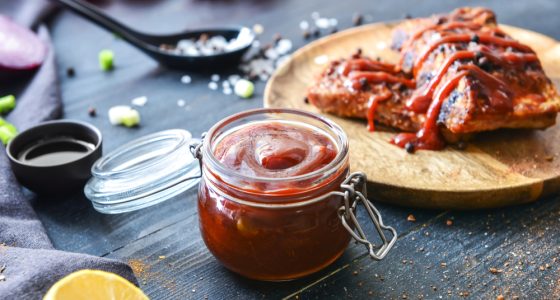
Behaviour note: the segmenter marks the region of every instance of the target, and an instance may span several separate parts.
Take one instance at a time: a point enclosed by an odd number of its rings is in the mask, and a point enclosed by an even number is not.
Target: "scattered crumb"
[[[407,221],[412,222],[416,222],[416,219],[414,215],[413,214],[409,214],[407,218]]]
[[[127,261],[129,265],[132,269],[134,273],[140,280],[145,281],[148,279],[148,271],[150,267],[142,261],[137,259],[132,259]]]
[[[492,267],[490,269],[489,267],[489,272],[493,274],[498,274],[503,272],[503,270]]]
[[[158,259],[162,260],[166,258],[167,257],[162,255],[158,257],[160,258]]]
[[[449,218],[446,222],[447,227],[448,226],[452,226],[453,225],[453,221],[450,219]]]
[[[496,300],[505,300],[505,297],[504,296],[500,294],[500,296],[499,294],[496,298]]]
[[[131,100],[132,105],[138,106],[142,107],[143,106],[147,103],[148,99],[146,96],[142,96],[135,98]]]

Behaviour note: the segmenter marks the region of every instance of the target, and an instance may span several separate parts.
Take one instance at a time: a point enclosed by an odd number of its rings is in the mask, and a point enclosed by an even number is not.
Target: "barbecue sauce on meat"
[[[420,29],[412,34],[403,44],[401,48],[402,58],[397,66],[353,56],[342,68],[342,74],[347,75],[351,83],[350,88],[357,90],[363,86],[364,82],[391,85],[399,83],[410,89],[416,89],[412,96],[406,103],[406,109],[418,114],[426,114],[426,118],[420,130],[416,133],[401,133],[394,137],[390,142],[403,148],[411,143],[415,149],[441,150],[446,144],[439,129],[438,119],[443,103],[458,86],[463,78],[467,77],[477,85],[478,91],[486,97],[488,109],[506,113],[513,111],[512,99],[516,93],[523,93],[507,85],[499,78],[493,74],[490,66],[514,66],[521,67],[528,63],[538,62],[538,58],[530,47],[511,39],[501,29],[484,27],[484,15],[493,13],[485,9],[474,9],[467,13],[459,10],[447,16],[439,17],[434,24]],[[428,57],[442,46],[448,46],[460,43],[459,49],[448,55],[430,79],[421,86],[417,86],[420,72]],[[399,75],[406,51],[427,32],[432,32],[437,38],[424,47],[414,61],[411,78]],[[389,100],[392,96],[390,88],[370,98],[367,117],[369,130],[373,132],[375,110],[380,102]],[[456,33],[457,28],[462,32]]]

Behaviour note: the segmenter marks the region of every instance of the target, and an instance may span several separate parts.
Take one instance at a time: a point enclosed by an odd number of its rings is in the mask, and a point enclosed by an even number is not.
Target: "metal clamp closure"
[[[370,257],[376,260],[380,260],[384,258],[397,240],[397,234],[395,229],[389,226],[384,225],[381,215],[372,202],[367,199],[367,188],[366,186],[367,178],[365,174],[361,172],[356,172],[349,175],[348,177],[341,185],[342,192],[333,192],[344,198],[344,205],[340,207],[338,211],[339,217],[343,225],[357,242],[365,245],[368,250]],[[377,232],[382,240],[382,245],[377,246],[368,240],[366,235],[356,216],[356,209],[358,204],[362,204],[366,210],[371,220],[374,224]],[[385,235],[385,231],[390,231],[392,236],[389,241]]]
[[[189,146],[189,149],[193,157],[199,161],[199,165],[202,175],[202,152],[201,152],[204,140],[206,136],[206,132],[205,132],[201,134],[201,136],[200,140],[193,141]]]

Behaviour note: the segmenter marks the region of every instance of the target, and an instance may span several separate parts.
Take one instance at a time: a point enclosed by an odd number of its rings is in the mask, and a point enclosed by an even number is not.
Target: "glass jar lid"
[[[189,148],[193,140],[189,131],[178,129],[173,129],[159,132],[142,137],[126,144],[99,159],[92,167],[92,177],[87,183],[84,189],[85,195],[92,203],[94,208],[101,213],[114,214],[132,211],[151,206],[171,198],[189,189],[197,184],[200,178],[200,170],[198,161],[191,154]]]

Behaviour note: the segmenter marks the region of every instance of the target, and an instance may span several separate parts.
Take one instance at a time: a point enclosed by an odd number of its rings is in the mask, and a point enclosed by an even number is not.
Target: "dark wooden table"
[[[60,199],[37,199],[33,203],[56,248],[125,260],[134,265],[142,289],[153,299],[290,298],[423,298],[427,299],[468,297],[491,299],[503,294],[508,299],[560,299],[560,198],[541,199],[534,204],[496,210],[469,212],[429,211],[378,204],[386,222],[398,230],[399,238],[394,250],[381,262],[372,261],[360,245],[351,244],[343,257],[325,270],[301,280],[283,283],[266,283],[247,280],[222,268],[205,247],[198,233],[195,190],[163,203],[137,212],[118,215],[103,215],[96,212],[82,194]],[[198,136],[217,121],[235,112],[261,106],[264,83],[259,83],[253,99],[244,100],[207,89],[210,75],[190,73],[194,83],[183,85],[179,79],[185,72],[171,71],[158,67],[153,61],[111,34],[67,12],[62,12],[50,24],[57,55],[62,95],[65,106],[65,118],[86,120],[99,127],[104,135],[105,152],[142,135],[170,128],[185,128]],[[464,5],[462,1],[425,0],[421,1],[394,0],[390,1],[253,0],[239,1],[130,1],[101,1],[97,4],[127,24],[147,32],[172,32],[184,28],[236,23],[247,25],[262,24],[266,30],[260,40],[268,43],[276,32],[291,39],[296,47],[306,44],[297,25],[314,11],[339,20],[338,29],[350,28],[355,11],[367,15],[366,22],[378,22],[401,18],[406,14],[423,16]],[[496,11],[501,22],[527,28],[560,39],[560,3],[554,0],[504,1],[468,1],[470,5],[488,5]],[[141,108],[142,126],[135,129],[110,126],[106,111],[113,105],[130,103],[131,98],[147,95],[149,102]],[[99,71],[97,53],[104,48],[115,50],[116,70],[106,73]],[[92,119],[87,113],[89,105],[97,108],[98,116]],[[71,66],[77,75],[70,79],[65,72]],[[187,107],[177,107],[177,99],[186,99]],[[416,222],[406,221],[409,214],[415,215]],[[220,75],[233,73],[225,70]]]

